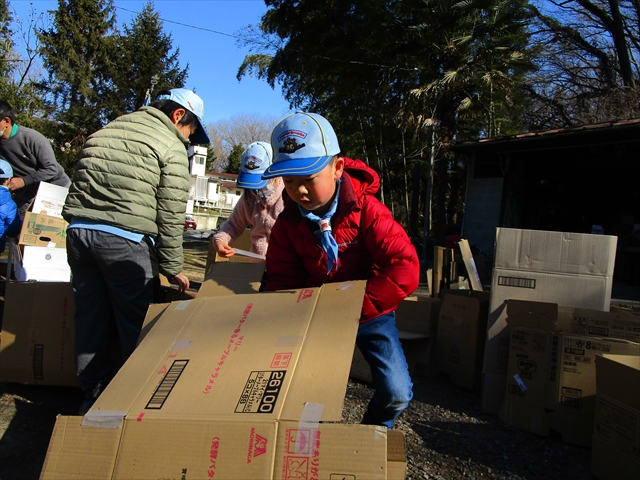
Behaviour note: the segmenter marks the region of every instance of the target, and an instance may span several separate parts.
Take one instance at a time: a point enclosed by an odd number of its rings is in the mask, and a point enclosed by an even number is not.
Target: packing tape
[[[178,311],[186,309],[187,307],[191,301],[192,300],[183,300],[177,305],[176,306],[175,310]]]
[[[339,285],[338,290],[345,290],[351,288],[356,283],[352,281],[347,281],[349,282],[344,282]]]
[[[324,405],[322,404],[306,402],[297,427],[294,453],[299,454],[308,453],[309,445],[316,438],[320,420],[322,416]]]
[[[181,340],[176,340],[173,344],[171,348],[171,351],[178,350],[176,351],[186,350],[189,346],[192,340],[188,339],[179,339]]]
[[[121,411],[95,410],[90,409],[83,417],[82,426],[92,426],[102,428],[116,429],[121,428],[126,412]]]
[[[523,392],[526,392],[527,388],[524,382],[519,375],[520,374],[515,374],[514,377],[515,380],[518,385]]]

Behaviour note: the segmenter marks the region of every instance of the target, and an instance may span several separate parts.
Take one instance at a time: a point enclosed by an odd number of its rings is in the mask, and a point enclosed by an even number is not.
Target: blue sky
[[[266,9],[263,0],[154,0],[154,7],[164,21],[164,31],[172,36],[174,49],[180,47],[180,64],[183,68],[189,62],[189,74],[184,87],[194,89],[205,101],[205,124],[228,119],[239,114],[251,114],[281,116],[289,111],[288,103],[283,99],[279,86],[274,90],[266,82],[246,77],[239,82],[236,78],[238,68],[248,51],[237,46],[235,38],[231,37],[250,24],[258,24]],[[9,0],[10,9],[26,21],[31,7],[38,13],[57,9],[57,0]],[[136,13],[141,11],[146,2],[135,0],[115,0],[117,22],[130,24]]]

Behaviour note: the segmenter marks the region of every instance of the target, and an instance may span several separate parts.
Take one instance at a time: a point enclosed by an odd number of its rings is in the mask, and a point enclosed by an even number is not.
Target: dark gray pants
[[[106,232],[79,228],[70,228],[67,232],[67,250],[68,262],[71,268],[75,305],[75,350],[80,387],[88,398],[96,398],[135,349],[141,329],[149,304],[153,302],[158,293],[159,285],[157,259],[154,247],[147,238],[137,243]]]

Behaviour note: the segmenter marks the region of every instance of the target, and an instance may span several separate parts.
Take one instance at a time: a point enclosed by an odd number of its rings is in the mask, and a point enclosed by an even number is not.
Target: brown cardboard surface
[[[592,473],[603,480],[640,478],[640,355],[613,355],[605,354],[596,358],[597,400],[593,436]]]
[[[327,424],[322,421],[339,421],[341,415],[351,353],[344,345],[354,343],[366,282],[344,282],[313,289],[204,298],[171,303],[161,312],[149,313],[159,317],[132,355],[84,418],[79,435],[53,435],[42,478],[61,478],[81,456],[87,479],[94,474],[91,454],[82,455],[93,431],[118,432],[116,439],[101,438],[107,443],[99,471],[100,478],[213,478],[294,478],[294,474],[307,472],[323,479],[336,474],[369,479],[402,478],[397,475],[404,463],[397,438],[388,446],[386,429],[376,426]],[[103,469],[108,467],[114,447],[117,451],[112,475],[102,476]],[[394,463],[390,465],[396,476],[387,477],[388,448]],[[342,306],[339,320],[332,309],[335,305]],[[91,423],[105,428],[91,428]]]
[[[487,330],[487,342],[483,364],[482,410],[487,413],[498,413],[505,393],[500,389],[493,390],[484,379],[489,374],[506,378],[507,358],[509,335],[506,325],[506,300],[511,299],[527,300],[555,303],[577,307],[609,311],[617,237],[610,236],[502,228],[497,228],[496,233],[496,244]]]
[[[83,417],[77,416],[58,416],[55,424],[40,478],[42,480],[100,480],[109,479],[114,468],[121,430],[80,426]]]
[[[489,297],[487,293],[471,291],[443,291],[443,294],[438,324],[437,345],[437,365],[439,371],[448,374],[450,381],[454,384],[472,390],[480,386],[482,362],[485,341],[488,303]]]
[[[78,382],[76,372],[74,350],[74,315],[75,311],[72,287],[70,283],[45,282],[11,282],[6,284],[4,309],[0,347],[0,378],[6,382],[20,382],[32,384],[63,386],[76,386]]]
[[[19,244],[24,245],[61,248],[66,248],[66,231],[68,224],[64,219],[51,216],[38,214],[31,212],[26,212],[19,238]]]
[[[223,262],[211,263],[211,265],[197,294],[197,298],[253,293],[257,293],[259,289],[261,281],[265,268],[265,264],[251,263]]]
[[[400,430],[395,429],[387,431],[387,480],[404,480],[406,476],[407,457],[406,456],[406,442],[404,434]]]
[[[222,257],[218,255],[211,241],[209,243],[206,263],[205,268],[205,275],[207,275],[212,265],[213,264],[219,262],[246,263],[256,263],[254,259],[243,255],[236,254],[227,258]],[[232,247],[248,251],[251,251],[251,229],[247,228],[237,240],[233,243]]]

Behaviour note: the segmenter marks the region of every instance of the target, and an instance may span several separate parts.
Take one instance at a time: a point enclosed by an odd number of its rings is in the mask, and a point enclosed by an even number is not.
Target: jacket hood
[[[343,157],[345,162],[345,172],[350,176],[355,193],[359,196],[362,195],[373,195],[377,193],[380,187],[380,180],[378,175],[375,171],[360,160]]]

